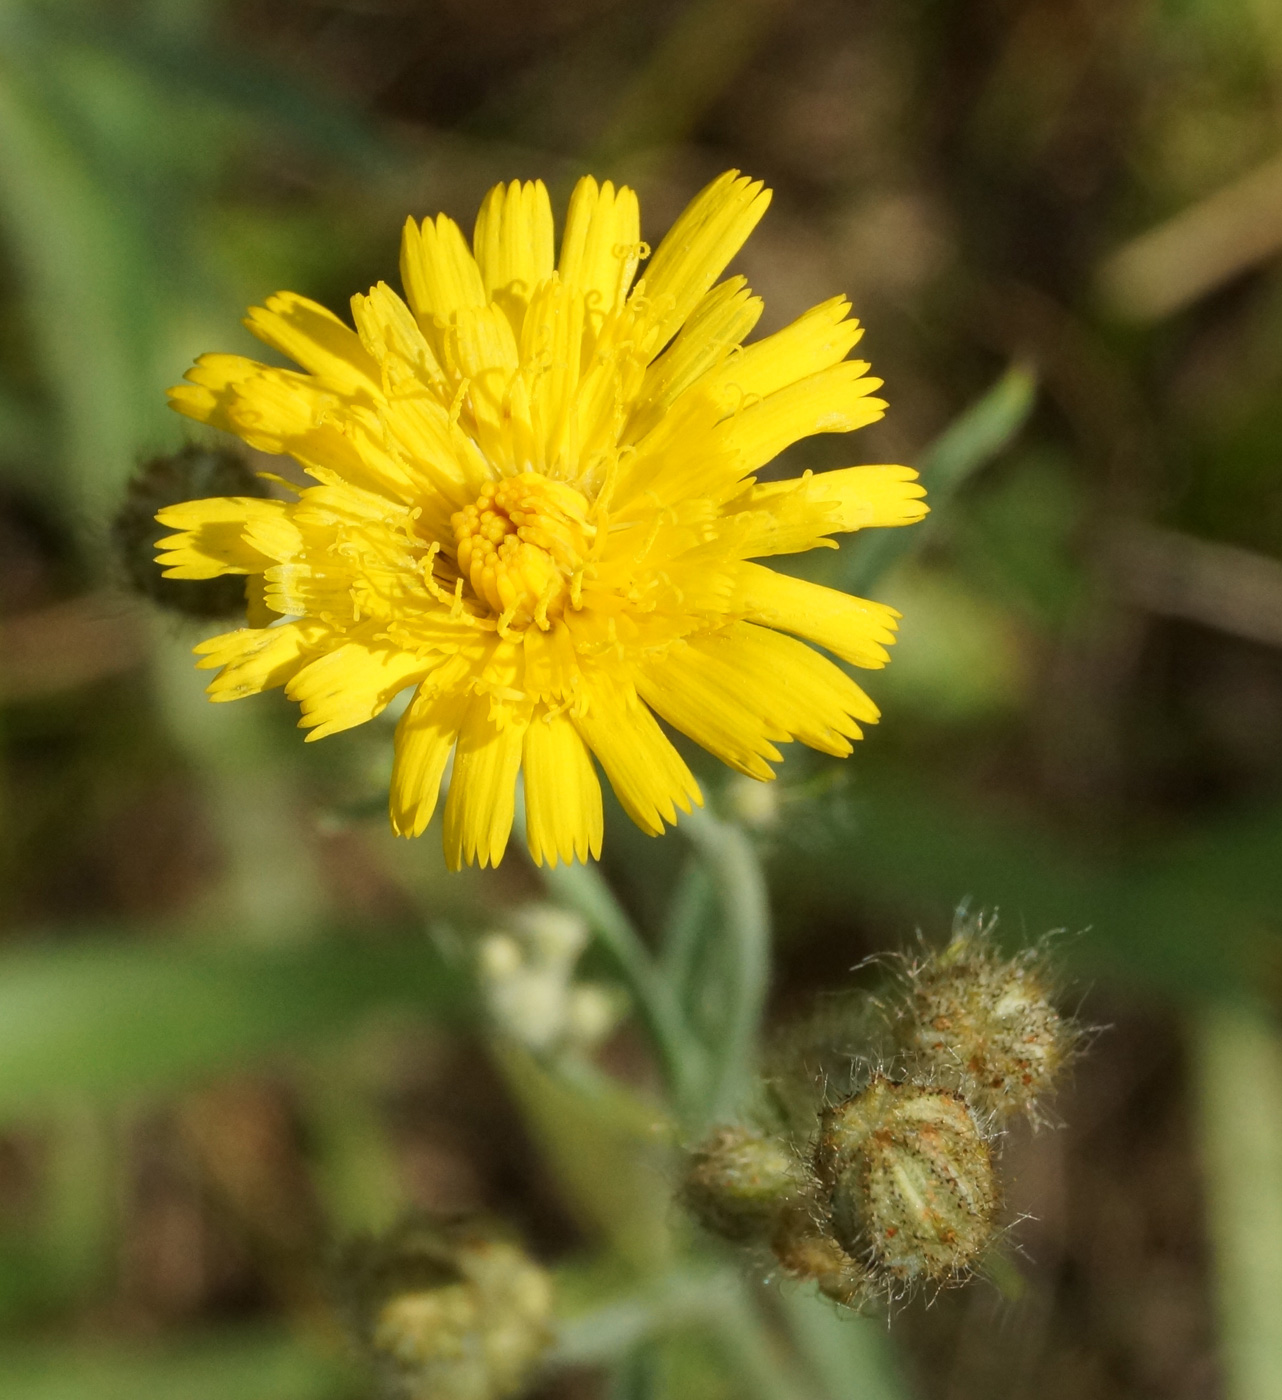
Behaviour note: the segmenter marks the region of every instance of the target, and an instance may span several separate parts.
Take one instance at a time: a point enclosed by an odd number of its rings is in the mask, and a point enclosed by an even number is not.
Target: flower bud
[[[969,1269],[992,1238],[998,1192],[990,1151],[968,1104],[959,1093],[931,1086],[896,1082],[878,1074],[863,1092],[824,1112],[816,1154],[816,1170],[829,1198],[833,1236],[848,1254],[867,1261],[871,1272],[890,1283],[909,1284],[921,1280],[941,1281]]]
[[[373,1362],[387,1400],[500,1400],[520,1392],[551,1341],[552,1290],[549,1276],[513,1241],[492,1225],[470,1220],[433,1221],[419,1220],[404,1224],[382,1239],[361,1241],[348,1250],[343,1271],[351,1329],[362,1352]]]
[[[740,1242],[768,1238],[781,1212],[797,1200],[808,1184],[804,1164],[785,1140],[743,1127],[720,1127],[690,1156],[683,1189],[685,1204],[704,1227],[726,1239]]]
[[[980,1112],[1000,1119],[1022,1112],[1037,1120],[1037,1099],[1046,1093],[1075,1047],[1079,1031],[1051,1005],[1043,959],[1034,949],[1012,958],[1004,957],[991,938],[992,922],[961,920],[948,945],[907,970],[907,994],[900,1015],[900,1037],[903,1048],[929,1065],[932,1072],[948,1077]]]
[[[545,964],[562,966],[568,969],[578,960],[590,941],[590,930],[585,920],[573,911],[546,904],[529,904],[517,911],[514,918],[515,927],[527,943],[532,957]]]
[[[823,1221],[817,1217],[813,1203],[805,1202],[787,1208],[780,1214],[771,1242],[771,1249],[783,1272],[795,1280],[815,1282],[822,1293],[840,1304],[857,1310],[867,1303],[876,1290],[868,1270],[857,1260],[851,1257],[826,1230]]]
[[[130,481],[125,499],[112,524],[113,540],[128,581],[138,591],[165,607],[196,618],[220,618],[244,613],[246,605],[246,578],[241,575],[224,575],[209,579],[165,579],[155,560],[157,540],[173,532],[154,520],[161,508],[190,500],[222,496],[249,496],[263,498],[269,494],[266,484],[252,471],[241,453],[227,448],[190,444],[173,453],[153,458],[142,465]]]
[[[533,905],[517,912],[511,923],[511,932],[487,934],[477,946],[477,971],[483,997],[495,1030],[541,1056],[572,1049],[587,1051],[606,1037],[626,1012],[627,1002],[621,989],[597,983],[575,982],[575,966],[590,938],[588,927],[579,916],[550,906]]]

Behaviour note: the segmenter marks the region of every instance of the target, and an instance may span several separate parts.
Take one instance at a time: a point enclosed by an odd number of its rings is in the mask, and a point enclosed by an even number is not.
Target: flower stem
[[[688,836],[705,864],[721,908],[725,953],[722,972],[726,979],[725,1014],[715,1047],[708,1047],[712,1058],[704,1107],[709,1122],[731,1115],[739,1107],[747,1091],[755,1064],[760,1024],[769,983],[770,923],[768,893],[761,867],[750,839],[740,827],[697,809],[681,822],[681,830]]]
[[[551,1364],[565,1366],[601,1364],[614,1360],[648,1342],[696,1329],[709,1335],[740,1382],[739,1394],[758,1400],[816,1400],[816,1392],[788,1367],[786,1345],[739,1276],[728,1269],[687,1267],[662,1277],[642,1292],[615,1300],[563,1321]]]
[[[702,1080],[704,1068],[702,1049],[689,1033],[672,989],[596,864],[571,863],[541,869],[546,888],[561,903],[581,914],[613,959],[635,1001],[660,1058],[671,1094],[677,1105],[688,1102],[695,1084]]]

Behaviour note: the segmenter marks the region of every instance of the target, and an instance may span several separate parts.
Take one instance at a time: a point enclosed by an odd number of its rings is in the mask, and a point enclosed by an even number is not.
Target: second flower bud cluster
[[[831,1017],[825,1024],[832,1044],[819,1047],[815,1098],[799,1112],[792,1105],[788,1124],[719,1126],[689,1157],[683,1191],[689,1209],[708,1230],[765,1256],[785,1276],[814,1282],[827,1296],[856,1309],[873,1298],[897,1296],[922,1283],[944,1284],[968,1277],[998,1234],[999,1187],[993,1147],[1003,1121],[1020,1113],[1040,1123],[1040,1103],[1076,1047],[1081,1032],[1053,1007],[1044,956],[1036,950],[1006,958],[993,940],[991,921],[961,917],[947,946],[921,960],[905,961],[880,1031],[857,1051],[844,1047]],[[833,1095],[828,1063],[844,1058],[848,1093]]]

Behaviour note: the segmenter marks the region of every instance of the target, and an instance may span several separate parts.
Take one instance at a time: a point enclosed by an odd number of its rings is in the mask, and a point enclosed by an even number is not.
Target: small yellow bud
[[[1059,1015],[1050,1000],[1044,961],[1035,949],[1007,959],[994,944],[991,921],[963,919],[947,946],[906,970],[907,993],[900,1014],[900,1039],[904,1049],[953,1082],[979,1111],[1000,1119],[1022,1112],[1037,1120],[1037,1099],[1045,1095],[1077,1044],[1079,1029]]]
[[[805,1164],[786,1141],[744,1127],[720,1127],[690,1156],[684,1184],[683,1197],[692,1214],[710,1231],[730,1240],[743,1241],[768,1238],[780,1213],[798,1198],[808,1185]]]
[[[363,1352],[374,1362],[384,1394],[391,1400],[502,1400],[520,1392],[551,1341],[552,1290],[549,1277],[519,1246],[493,1226],[478,1221],[419,1221],[404,1224],[382,1239],[361,1241],[348,1251],[343,1272],[353,1333]]]
[[[993,1237],[998,1191],[989,1148],[966,1101],[957,1093],[930,1086],[896,1082],[878,1074],[863,1092],[824,1112],[816,1154],[816,1172],[829,1197],[833,1236],[847,1253],[865,1261],[873,1275],[896,1284],[945,1280],[969,1269]]]

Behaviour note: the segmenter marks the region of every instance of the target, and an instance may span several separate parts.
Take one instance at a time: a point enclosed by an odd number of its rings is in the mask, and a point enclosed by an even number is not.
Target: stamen
[[[559,618],[574,587],[573,581],[599,532],[588,516],[590,505],[580,491],[535,472],[523,472],[486,486],[476,500],[451,516],[459,571],[504,637],[533,623],[545,631]]]

